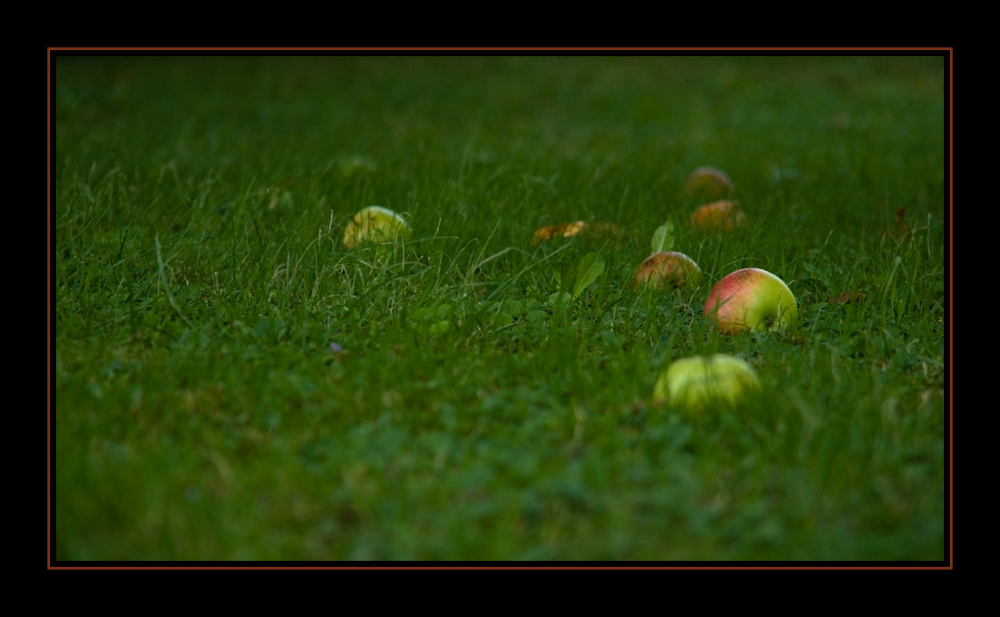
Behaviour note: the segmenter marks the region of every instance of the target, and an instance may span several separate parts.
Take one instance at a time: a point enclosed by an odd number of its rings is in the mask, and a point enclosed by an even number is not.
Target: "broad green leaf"
[[[584,289],[598,278],[604,270],[605,266],[605,261],[598,253],[590,253],[581,260],[578,270],[575,287],[574,286],[573,297],[577,299]]]
[[[663,225],[656,229],[652,238],[651,247],[654,255],[661,252],[670,250],[673,246],[674,242],[674,228],[672,223],[668,221]]]

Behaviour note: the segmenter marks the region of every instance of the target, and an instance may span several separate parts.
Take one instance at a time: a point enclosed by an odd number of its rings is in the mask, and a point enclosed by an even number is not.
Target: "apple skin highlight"
[[[690,258],[682,253],[670,251],[665,251],[647,257],[636,270],[633,277],[633,289],[638,290],[648,286],[660,290],[684,285],[688,283],[696,283],[701,278],[701,272],[696,263]]]
[[[767,271],[755,268],[745,268],[731,273],[719,281],[712,289],[703,307],[704,314],[714,320],[719,330],[725,334],[734,334],[747,329],[774,331],[783,328],[795,328],[798,324],[797,304],[791,291],[781,279]]]

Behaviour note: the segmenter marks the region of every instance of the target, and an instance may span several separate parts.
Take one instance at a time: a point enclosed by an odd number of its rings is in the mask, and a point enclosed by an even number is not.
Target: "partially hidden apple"
[[[343,243],[350,249],[366,244],[378,244],[390,242],[400,237],[408,236],[411,231],[409,226],[400,215],[386,208],[378,206],[371,206],[356,213],[351,222],[346,226]]]
[[[700,206],[690,217],[690,224],[705,232],[712,232],[720,230],[731,231],[736,227],[746,223],[746,217],[739,207],[739,202],[722,200]]]
[[[726,173],[719,169],[707,165],[696,169],[689,175],[685,187],[688,193],[693,195],[698,194],[704,195],[711,199],[716,199],[727,196],[734,188],[733,182]]]
[[[755,268],[745,268],[728,274],[713,287],[703,307],[704,314],[714,320],[719,330],[726,334],[734,334],[746,329],[775,331],[784,328],[795,328],[798,324],[797,304],[792,292],[782,280],[770,272]]]
[[[733,407],[743,400],[748,391],[759,390],[760,384],[755,372],[749,364],[737,358],[722,354],[717,354],[708,359],[701,356],[696,356],[675,361],[660,375],[654,387],[654,400],[665,401],[672,406],[689,411],[699,411],[715,401]]]
[[[633,277],[633,289],[638,290],[645,287],[650,287],[661,290],[671,287],[681,286],[690,283],[695,283],[701,278],[701,272],[696,263],[689,257],[682,253],[670,251],[664,251],[647,257],[636,270]]]

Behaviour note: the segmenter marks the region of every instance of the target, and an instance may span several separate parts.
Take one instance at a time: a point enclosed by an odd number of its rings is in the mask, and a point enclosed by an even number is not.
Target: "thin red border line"
[[[744,51],[771,50],[775,51],[794,50],[841,51],[953,51],[953,47],[49,47],[48,51],[77,50],[169,50],[184,51],[189,50],[222,51],[245,50],[256,51],[347,50],[363,51],[368,50],[430,51],[441,50],[447,51],[506,50],[514,51],[535,50],[609,51],[668,51],[672,50],[695,51],[703,50]]]

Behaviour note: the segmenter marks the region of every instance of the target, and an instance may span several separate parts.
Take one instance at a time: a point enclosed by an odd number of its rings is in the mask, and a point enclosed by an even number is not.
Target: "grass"
[[[55,66],[55,556],[63,560],[944,560],[944,95],[942,58],[389,58],[57,58]],[[734,269],[753,266],[779,275],[797,296],[802,326],[792,333],[722,335],[713,330],[700,309],[713,284]],[[712,407],[697,416],[651,401],[654,381],[673,359],[714,353],[738,355],[756,368],[764,388],[736,411]],[[700,234],[686,223],[700,202],[682,190],[687,173],[706,163],[727,170],[750,224],[730,233]],[[652,232],[668,220],[675,225],[674,249],[693,257],[705,274],[698,285],[667,293],[632,292],[631,272],[648,254]],[[405,214],[415,230],[408,241],[378,249],[345,250],[342,233],[353,212],[374,203]],[[530,242],[535,228],[578,220],[615,222],[618,237]],[[607,264],[599,277],[562,311],[549,299],[592,251]],[[859,304],[828,301],[846,290],[866,294]],[[901,206],[911,233],[893,233]]]

